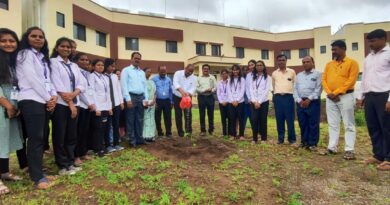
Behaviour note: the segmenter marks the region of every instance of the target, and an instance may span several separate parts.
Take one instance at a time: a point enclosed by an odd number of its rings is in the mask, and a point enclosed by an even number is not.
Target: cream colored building
[[[224,68],[229,68],[233,64],[246,65],[250,59],[263,60],[271,71],[275,66],[275,56],[282,52],[289,54],[288,66],[301,71],[301,58],[308,54],[314,57],[317,69],[322,70],[327,62],[331,59],[331,42],[337,39],[344,39],[347,44],[347,55],[357,60],[361,67],[365,55],[369,51],[365,42],[365,35],[372,30],[379,28],[386,29],[390,38],[390,22],[370,23],[371,24],[357,23],[344,25],[338,32],[332,35],[330,26],[315,28],[309,30],[275,33],[232,27],[210,23],[200,23],[195,20],[179,18],[172,19],[152,14],[133,14],[125,10],[105,8],[89,0],[9,0],[7,9],[0,8],[0,19],[8,19],[8,21],[1,21],[1,27],[7,27],[13,29],[20,35],[27,28],[31,26],[40,26],[44,30],[51,47],[59,37],[65,36],[75,39],[78,45],[78,50],[89,54],[93,57],[105,58],[110,57],[118,60],[119,68],[128,65],[131,53],[138,50],[143,56],[143,66],[152,67],[155,72],[157,65],[167,64],[170,73],[182,68],[188,63],[192,63],[200,69],[203,64],[210,64],[213,72],[217,73]]]

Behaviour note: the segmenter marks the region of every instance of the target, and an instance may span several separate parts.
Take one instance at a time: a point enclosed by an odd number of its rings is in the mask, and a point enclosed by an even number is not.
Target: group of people
[[[130,147],[136,147],[163,137],[172,138],[172,126],[171,111],[174,106],[177,131],[180,137],[192,135],[192,108],[183,109],[180,105],[183,98],[197,96],[200,118],[201,137],[208,132],[211,136],[215,130],[214,123],[214,113],[215,101],[219,103],[223,136],[243,140],[248,117],[252,128],[252,143],[256,144],[260,140],[267,141],[267,123],[269,104],[269,96],[272,89],[272,100],[274,104],[278,138],[278,144],[283,144],[285,136],[285,123],[287,123],[287,139],[290,144],[316,151],[319,138],[320,110],[322,88],[326,93],[326,110],[329,127],[329,142],[327,151],[323,154],[336,154],[340,130],[340,121],[343,120],[345,132],[345,159],[355,159],[354,148],[356,136],[354,115],[355,99],[353,95],[355,83],[359,73],[359,67],[356,61],[346,56],[346,45],[344,41],[336,41],[332,43],[333,60],[327,64],[323,73],[316,70],[313,57],[307,56],[302,59],[304,70],[297,75],[293,69],[287,68],[287,57],[282,54],[277,56],[277,68],[269,77],[265,62],[252,60],[243,69],[238,65],[233,65],[229,71],[225,69],[221,71],[221,79],[218,83],[216,79],[210,72],[210,65],[206,64],[202,66],[202,74],[198,77],[194,75],[194,66],[190,63],[182,70],[176,71],[172,81],[167,75],[167,67],[163,65],[158,66],[158,75],[153,77],[151,68],[140,69],[142,56],[138,51],[131,54],[131,64],[121,70],[117,69],[114,59],[89,59],[87,54],[76,51],[76,43],[72,40],[63,36],[57,40],[50,55],[44,31],[38,27],[31,27],[23,35],[20,41],[14,31],[4,28],[0,28],[0,111],[5,114],[0,115],[0,163],[1,179],[15,181],[22,178],[9,172],[9,155],[16,150],[20,168],[29,174],[37,189],[48,189],[57,177],[44,174],[43,165],[43,155],[48,143],[49,127],[50,119],[55,162],[59,169],[59,175],[71,175],[81,170],[83,161],[92,159],[87,150],[93,150],[96,155],[101,157],[108,153],[124,149],[120,144],[120,127],[124,126]],[[379,170],[390,170],[390,83],[386,82],[390,77],[390,48],[386,44],[386,31],[379,29],[367,34],[369,45],[372,50],[365,60],[362,87],[362,92],[356,104],[360,107],[364,105],[369,133],[372,140],[374,156],[366,160],[367,164],[376,163]],[[295,113],[297,113],[301,136],[301,143],[297,144],[294,126]],[[0,181],[0,195],[8,193],[9,189]],[[163,114],[165,129],[164,133],[161,124]],[[208,119],[208,129],[206,129],[206,111]]]

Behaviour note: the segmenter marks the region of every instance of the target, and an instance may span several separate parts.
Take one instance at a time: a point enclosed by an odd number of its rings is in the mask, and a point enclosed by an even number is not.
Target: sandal
[[[240,136],[239,139],[240,140],[242,141],[246,139],[245,138],[244,136]]]
[[[2,181],[0,181],[0,196],[3,195],[8,194],[10,191],[8,187],[4,185]]]
[[[45,190],[51,187],[53,184],[49,182],[41,182],[36,185],[36,189],[41,190]]]
[[[351,151],[346,151],[343,158],[346,160],[355,160],[356,159],[355,154]]]
[[[15,175],[14,175],[10,173],[3,173],[5,174],[1,174],[1,179],[7,181],[19,181],[23,179],[22,177]]]
[[[377,166],[377,169],[381,171],[390,171],[390,163],[389,161],[385,161],[383,162]]]

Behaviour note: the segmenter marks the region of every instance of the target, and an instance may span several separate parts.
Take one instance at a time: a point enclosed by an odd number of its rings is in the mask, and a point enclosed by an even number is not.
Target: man
[[[359,66],[356,61],[346,56],[346,46],[345,42],[341,40],[337,40],[331,44],[332,50],[333,60],[326,65],[322,78],[322,85],[327,95],[326,104],[327,119],[329,126],[329,140],[328,149],[325,154],[336,154],[340,131],[340,121],[343,120],[345,132],[345,150],[344,159],[349,160],[355,159],[354,150],[356,136],[354,110],[355,102],[353,91],[354,93],[354,86],[359,74]]]
[[[294,98],[297,105],[297,112],[298,120],[301,131],[301,148],[307,148],[312,151],[316,151],[316,149],[319,139],[320,111],[320,97],[322,90],[322,76],[320,72],[315,70],[314,65],[314,59],[310,56],[305,56],[302,60],[304,71],[298,74],[294,88]]]
[[[195,94],[197,82],[197,77],[193,75],[194,67],[192,64],[188,64],[184,70],[176,71],[174,75],[173,82],[173,97],[175,112],[175,119],[179,137],[184,137],[183,125],[182,120],[183,111],[180,107],[180,102],[182,98],[187,96],[191,97]],[[185,119],[185,130],[187,135],[192,135],[192,116],[191,109],[184,109]]]
[[[278,69],[272,73],[272,83],[274,92],[273,99],[274,104],[278,135],[278,144],[284,144],[285,126],[285,122],[287,122],[288,136],[288,140],[291,145],[294,145],[296,141],[296,137],[294,125],[295,111],[294,105],[293,90],[296,74],[294,70],[286,67],[287,61],[287,57],[283,54],[277,55],[277,63]]]
[[[160,65],[162,66],[158,66],[158,71],[159,75],[154,77],[153,80],[156,86],[156,105],[155,120],[159,139],[160,138],[165,135],[164,134],[161,127],[161,114],[163,113],[165,127],[165,131],[166,137],[170,138],[172,137],[171,126],[172,128],[171,115],[171,109],[173,104],[172,93],[172,83],[171,79],[167,77],[167,69],[165,65]]]
[[[202,71],[203,75],[197,79],[198,106],[199,106],[200,117],[201,135],[201,136],[205,136],[206,132],[205,117],[206,108],[207,109],[208,123],[209,127],[208,132],[211,136],[213,134],[214,128],[214,107],[215,103],[214,94],[216,91],[216,87],[217,83],[215,78],[214,76],[209,74],[210,67],[207,63],[202,66]]]
[[[386,45],[387,36],[385,31],[381,29],[378,29],[371,32],[367,35],[368,44],[371,49],[365,60],[361,88],[362,93],[357,102],[358,106],[361,107],[364,105],[365,115],[367,126],[372,143],[374,156],[365,160],[365,164],[377,164],[377,170],[390,171],[390,98],[389,94],[390,90],[390,47]]]
[[[131,55],[131,65],[123,69],[121,76],[121,81],[123,93],[127,106],[126,115],[126,125],[129,138],[129,142],[130,146],[135,147],[138,145],[146,144],[142,137],[143,129],[143,125],[144,109],[143,100],[148,98],[147,88],[146,83],[146,79],[144,71],[139,67],[142,56],[139,52],[133,52]]]

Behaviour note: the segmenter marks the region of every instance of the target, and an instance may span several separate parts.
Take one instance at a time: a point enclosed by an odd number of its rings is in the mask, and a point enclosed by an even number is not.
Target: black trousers
[[[79,110],[77,126],[77,145],[75,151],[75,157],[82,157],[86,155],[88,150],[88,139],[91,139],[90,134],[91,136],[90,129],[91,113],[89,109],[85,109],[80,107]]]
[[[168,136],[172,135],[172,130],[171,132],[172,126],[172,119],[171,114],[172,110],[171,101],[170,99],[156,99],[156,106],[155,119],[158,136],[163,136],[164,134],[161,125],[161,114],[163,114],[164,119],[164,123],[166,132],[166,136]]]
[[[389,93],[367,93],[365,96],[365,101],[364,105],[365,115],[368,131],[371,138],[373,149],[373,153],[375,158],[382,161],[390,161],[390,112],[385,112],[385,105],[389,97]]]
[[[101,116],[96,116],[96,112],[94,112],[93,111],[91,119],[93,124],[92,130],[93,128],[93,149],[95,153],[103,152],[105,147],[104,146],[104,139],[107,134],[108,118],[109,112],[107,111],[101,111]]]
[[[267,140],[267,119],[269,107],[269,101],[267,101],[262,103],[259,109],[255,109],[255,108],[254,104],[251,104],[251,109],[252,125],[253,141],[257,142],[258,140],[258,134],[260,134],[262,142]]]
[[[228,108],[229,108],[228,104],[225,106],[224,106],[221,104],[219,104],[219,108],[221,117],[222,126],[222,130],[223,136],[227,136],[228,134],[228,127],[229,117]]]
[[[175,112],[175,117],[176,125],[178,133],[179,136],[182,137],[184,136],[183,124],[182,117],[183,119],[183,114],[184,112],[185,130],[186,132],[190,134],[192,134],[192,110],[191,108],[183,110],[180,107],[180,102],[182,98],[175,95],[173,95],[174,106]]]
[[[26,168],[28,166],[26,152],[25,141],[23,144],[23,148],[19,150],[16,151],[17,156],[19,165],[19,168],[22,169]],[[8,173],[9,171],[9,158],[0,158],[0,174]]]
[[[53,148],[55,157],[55,161],[57,165],[60,169],[67,168],[72,165],[73,165],[75,156],[74,154],[78,139],[77,138],[77,117],[72,119],[71,116],[71,112],[70,107],[59,104],[57,104],[54,112],[52,118],[52,134]]]
[[[242,119],[242,115],[244,115],[244,102],[240,103],[239,103],[237,107],[234,107],[231,103],[227,106],[229,106],[228,111],[229,109],[229,135],[235,137],[237,137],[237,131],[236,127],[237,121],[239,124],[239,136],[243,136],[244,134],[245,127],[244,126],[244,121],[240,119]]]
[[[117,106],[112,109],[113,114],[112,116],[108,116],[108,124],[106,130],[107,128],[107,134],[105,137],[106,147],[111,146],[115,146],[119,145],[119,129],[120,119],[120,115],[121,109],[120,111],[120,106]],[[110,133],[111,127],[112,125],[113,133],[113,141],[111,145],[110,138]]]
[[[214,131],[214,114],[215,100],[213,95],[198,95],[198,103],[200,116],[200,120],[201,132],[206,132],[206,128],[205,121],[206,110],[207,110],[208,122],[209,127],[208,132],[211,133]]]
[[[130,144],[134,146],[145,143],[142,134],[143,136],[143,132],[144,109],[145,109],[143,105],[144,95],[142,94],[138,95],[130,94],[132,103],[134,105],[130,108],[127,108],[126,112],[126,116],[127,130],[129,138],[129,144]]]
[[[27,144],[27,157],[29,168],[29,173],[32,180],[36,183],[43,178],[44,178],[44,174],[42,169],[44,146],[44,137],[47,131],[47,126],[49,118],[49,114],[46,109],[46,105],[32,100],[24,100],[19,102],[19,107],[23,116],[24,124],[25,122],[26,133],[28,137]]]

